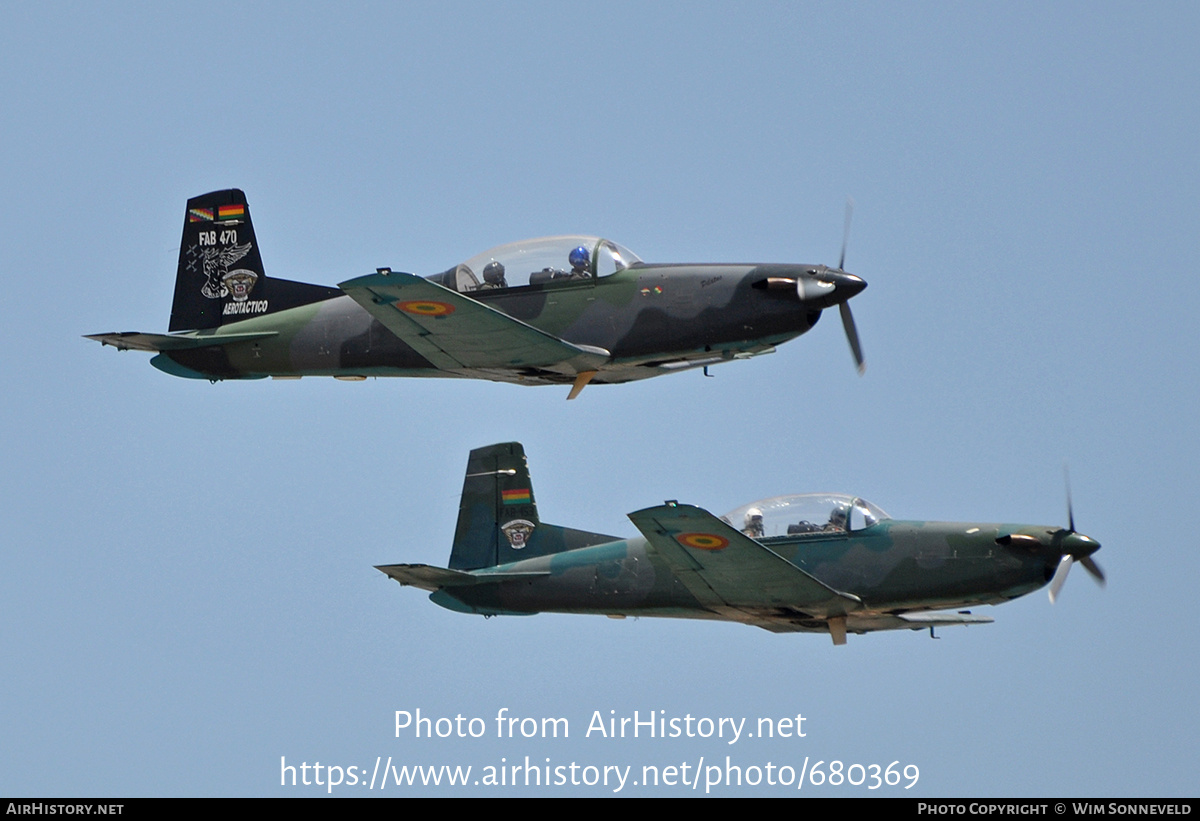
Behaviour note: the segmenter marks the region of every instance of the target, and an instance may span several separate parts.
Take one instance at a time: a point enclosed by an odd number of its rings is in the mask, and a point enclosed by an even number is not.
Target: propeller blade
[[[1073,559],[1069,554],[1065,554],[1061,558],[1050,584],[1049,595],[1050,602],[1054,604],[1059,593],[1067,578]]]
[[[854,320],[848,302],[841,302],[839,306],[843,326],[854,357],[859,374],[862,375],[865,371],[865,364]]]
[[[1096,562],[1089,555],[1078,560],[1085,569],[1096,581],[1103,588],[1106,583],[1106,579],[1102,570]]]
[[[1071,564],[1075,561],[1079,562],[1101,587],[1105,586],[1106,580],[1103,571],[1091,556],[1101,546],[1089,537],[1076,533],[1068,465],[1064,464],[1064,479],[1068,509],[1068,528],[1059,530],[1054,533],[1054,545],[1061,550],[1074,552],[1063,552],[1050,584],[1049,596],[1050,602],[1054,603],[1067,577]]]
[[[1068,504],[1068,508],[1069,524],[1068,529],[1070,533],[1076,533],[1073,515],[1073,506],[1072,501],[1068,467],[1064,463],[1064,478],[1066,489],[1066,493]]]
[[[854,203],[852,198],[847,197],[846,208],[845,212],[843,241],[839,260],[838,269],[844,271],[844,266],[846,255]]]

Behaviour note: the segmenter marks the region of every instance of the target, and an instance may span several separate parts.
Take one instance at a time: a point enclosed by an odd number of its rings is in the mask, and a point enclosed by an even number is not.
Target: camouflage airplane
[[[484,615],[527,615],[544,612],[709,619],[740,622],[780,633],[813,632],[830,634],[835,645],[845,644],[847,633],[902,629],[917,630],[994,621],[959,608],[1006,602],[1049,584],[1053,603],[1073,563],[1079,561],[1101,584],[1105,577],[1091,556],[1101,545],[1074,530],[1073,513],[1068,528],[1013,524],[897,521],[861,498],[836,494],[780,496],[740,507],[720,518],[702,509],[674,501],[628,514],[642,536],[627,539],[548,524],[540,521],[522,445],[507,442],[471,451],[448,569],[419,564],[390,564],[377,568],[400,583],[431,591],[431,601],[451,610]]]
[[[617,243],[596,237],[574,236],[544,238],[495,247],[439,274],[421,277],[384,268],[330,287],[266,277],[243,191],[226,189],[188,200],[168,335],[132,332],[89,335],[104,344],[156,353],[150,362],[170,375],[211,380],[322,375],[351,381],[380,376],[435,376],[477,378],[528,385],[569,384],[572,399],[589,383],[619,383],[760,355],[812,328],[824,309],[837,305],[859,370],[864,364],[848,300],[867,286],[859,277],[822,265],[772,264],[648,265]]]

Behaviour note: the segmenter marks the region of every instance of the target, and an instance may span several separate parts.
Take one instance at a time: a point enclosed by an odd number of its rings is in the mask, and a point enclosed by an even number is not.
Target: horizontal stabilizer
[[[150,352],[176,351],[226,345],[241,342],[272,337],[278,335],[278,331],[262,331],[258,332],[192,335],[174,335],[132,332],[120,332],[103,334],[85,335],[85,337],[122,350],[136,350]]]
[[[468,573],[420,564],[395,564],[375,567],[401,584],[413,586],[429,591],[435,591],[444,587],[470,585],[475,584],[475,577]]]
[[[508,581],[524,580],[535,577],[548,576],[550,572],[483,572],[471,573],[420,564],[395,564],[375,567],[379,570],[403,585],[413,586],[432,592],[445,588],[498,583]]]
[[[609,352],[599,348],[575,345],[553,336],[474,299],[412,274],[386,271],[341,282],[340,287],[390,331],[441,370],[485,368],[544,368],[570,375],[598,368],[610,360]]]

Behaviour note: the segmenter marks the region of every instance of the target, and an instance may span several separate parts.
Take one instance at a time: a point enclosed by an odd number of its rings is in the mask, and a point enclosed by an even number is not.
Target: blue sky
[[[568,4],[256,4],[209,9],[157,4],[8,5],[0,13],[0,184],[9,204],[0,234],[6,329],[0,599],[0,793],[34,795],[313,795],[326,788],[280,787],[280,761],[370,768],[376,761],[480,768],[514,760],[602,766],[828,761],[917,764],[921,778],[911,790],[825,787],[823,795],[1194,795],[1197,574],[1197,310],[1199,12],[1190,4]],[[226,186],[246,190],[268,274],[329,285],[382,266],[431,274],[495,244],[549,233],[611,236],[649,261],[837,261],[846,196],[857,202],[846,267],[870,283],[853,304],[869,368],[859,379],[835,315],[770,357],[623,386],[591,388],[569,405],[564,390],[436,380],[208,383],[176,379],[79,337],[87,332],[166,329],[184,200]],[[467,450],[508,439],[525,443],[544,520],[632,536],[626,513],[672,497],[721,512],[766,495],[823,490],[858,493],[899,518],[1066,523],[1062,465],[1069,462],[1078,529],[1100,540],[1107,590],[1075,571],[1056,607],[1040,592],[986,612],[995,625],[854,637],[840,649],[821,636],[779,636],[734,624],[551,616],[486,620],[445,611],[373,570],[373,564],[447,561]],[[669,716],[806,717],[804,739],[603,739],[583,735],[594,712]],[[435,716],[568,718],[569,740],[395,738],[395,710]],[[600,786],[468,788],[469,795],[608,795]],[[789,794],[760,784],[716,794]],[[334,794],[403,794],[340,786]]]

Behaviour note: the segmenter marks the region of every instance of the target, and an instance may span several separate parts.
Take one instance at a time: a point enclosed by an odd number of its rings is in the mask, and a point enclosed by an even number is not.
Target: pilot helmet
[[[848,518],[849,508],[841,503],[835,506],[830,515],[830,523],[840,526],[845,527]]]
[[[569,261],[573,269],[578,271],[588,268],[590,264],[590,258],[588,250],[585,246],[580,245],[573,249],[569,255]]]
[[[505,268],[501,262],[493,260],[487,264],[483,270],[483,277],[486,282],[492,284],[498,284],[504,281],[505,273]]]
[[[746,512],[744,518],[744,525],[747,527],[756,526],[761,527],[763,522],[763,515],[761,510],[755,507],[751,507]]]

